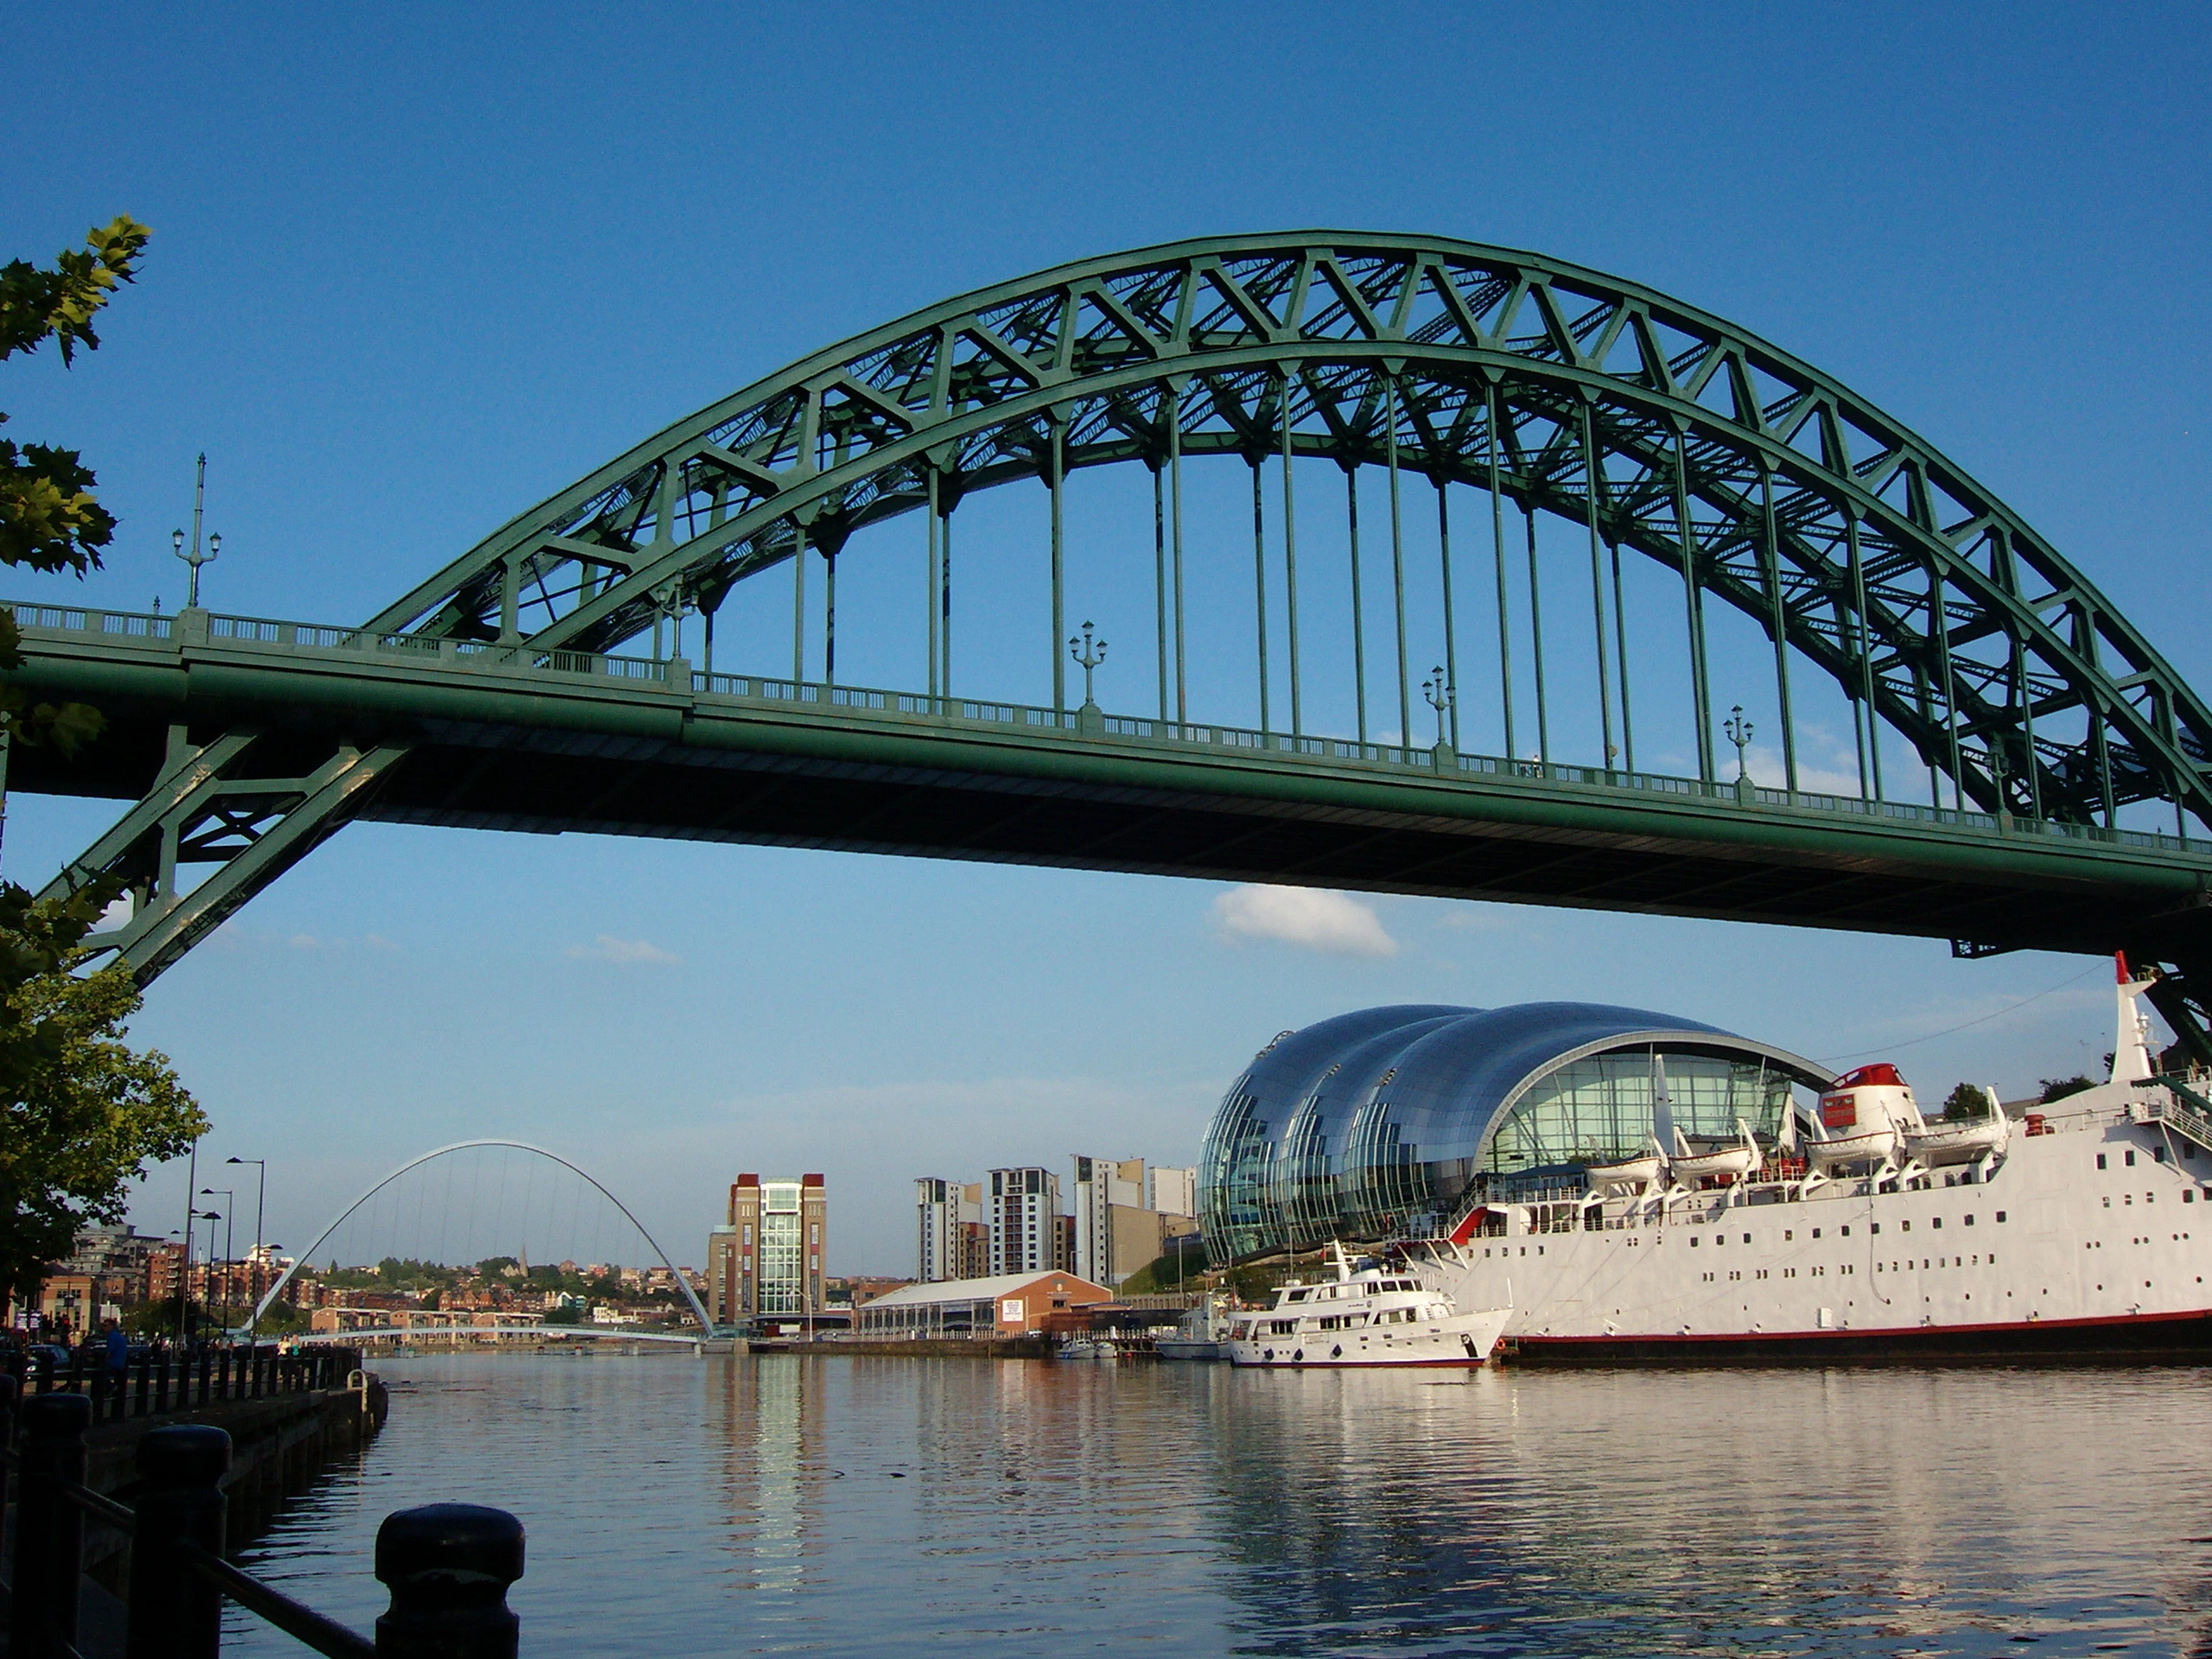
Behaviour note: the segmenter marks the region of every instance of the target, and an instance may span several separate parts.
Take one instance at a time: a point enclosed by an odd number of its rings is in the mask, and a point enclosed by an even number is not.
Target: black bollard
[[[211,1659],[219,1649],[221,1595],[214,1585],[191,1569],[188,1543],[219,1558],[225,1550],[226,1500],[219,1483],[232,1462],[232,1439],[220,1428],[202,1425],[175,1425],[150,1430],[139,1442],[136,1461],[141,1485],[130,1565],[125,1659]]]
[[[22,1402],[22,1434],[17,1458],[17,1492],[10,1651],[25,1658],[60,1652],[76,1642],[83,1513],[61,1494],[64,1484],[81,1484],[86,1470],[86,1430],[91,1420],[91,1402],[82,1395],[48,1392]]]
[[[391,1591],[391,1606],[376,1622],[376,1652],[402,1659],[516,1659],[519,1619],[505,1605],[506,1588],[524,1572],[524,1529],[518,1518],[501,1510],[468,1504],[441,1503],[400,1511],[387,1516],[378,1529],[374,1558],[375,1576]]]

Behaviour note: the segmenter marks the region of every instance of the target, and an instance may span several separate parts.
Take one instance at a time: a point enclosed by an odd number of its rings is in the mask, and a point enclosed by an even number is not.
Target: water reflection
[[[461,1356],[391,1364],[401,1388],[390,1429],[354,1471],[327,1483],[256,1555],[302,1596],[364,1628],[382,1603],[366,1566],[376,1521],[403,1504],[460,1497],[514,1508],[531,1526],[531,1572],[516,1593],[529,1648],[565,1654],[884,1653],[938,1645],[984,1656],[1072,1645],[1185,1654],[1630,1655],[2083,1652],[2113,1643],[2134,1654],[2212,1655],[2212,1452],[2202,1434],[2212,1373],[2169,1370],[1253,1374],[1217,1368],[811,1358],[586,1360]],[[276,1654],[284,1638],[234,1618],[237,1649]]]

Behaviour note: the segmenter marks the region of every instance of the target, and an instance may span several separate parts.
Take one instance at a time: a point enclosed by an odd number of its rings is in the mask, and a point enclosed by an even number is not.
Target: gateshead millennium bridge
[[[1727,322],[1648,289],[1540,256],[1440,238],[1315,232],[1193,241],[1071,264],[942,303],[795,364],[667,429],[493,533],[358,627],[185,612],[172,617],[18,605],[31,690],[98,703],[111,729],[75,761],[19,749],[14,785],[135,803],[56,882],[105,871],[130,887],[134,914],[111,943],[145,981],[350,819],[550,832],[571,830],[931,855],[1703,916],[1947,938],[1957,951],[2121,950],[2167,969],[2159,1006],[2202,1059],[2212,982],[2212,712],[2080,571],[1935,448],[1825,374]],[[1071,699],[1073,628],[1108,577],[1147,593],[1142,709]],[[1756,629],[1779,765],[1758,785],[1719,759],[1712,634]],[[893,590],[908,683],[866,687],[837,674],[839,580],[849,643],[868,582]],[[1014,560],[978,556],[962,508],[1014,483],[1041,484],[1046,511]],[[1252,556],[1231,588],[1217,530],[1184,499],[1238,464],[1249,470]],[[1135,479],[1117,535],[1071,536],[1068,486],[1092,468]],[[1857,778],[1808,775],[1803,709],[1819,696],[1847,713]],[[1687,693],[1658,725],[1647,670],[1663,642]],[[1637,768],[1637,741],[1688,756],[1674,776]],[[1017,586],[1036,614],[1010,630]]]

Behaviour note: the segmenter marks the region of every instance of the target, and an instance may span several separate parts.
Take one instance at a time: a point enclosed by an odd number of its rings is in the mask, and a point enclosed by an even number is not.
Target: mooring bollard
[[[524,1529],[518,1518],[502,1510],[468,1504],[441,1503],[394,1512],[380,1525],[374,1555],[374,1575],[391,1591],[391,1607],[376,1621],[376,1651],[403,1659],[516,1659],[519,1618],[505,1605],[506,1587],[524,1574]]]
[[[91,1420],[91,1402],[82,1395],[48,1392],[22,1402],[22,1437],[19,1446],[10,1651],[29,1659],[73,1648],[76,1640],[83,1513],[62,1495],[63,1484],[81,1483],[86,1470],[86,1430]]]
[[[232,1462],[232,1441],[226,1431],[206,1425],[176,1425],[150,1430],[140,1441],[135,1459],[141,1483],[130,1564],[125,1659],[211,1659],[219,1649],[221,1594],[214,1586],[191,1568],[188,1545],[220,1558],[225,1549],[226,1500],[219,1483]]]

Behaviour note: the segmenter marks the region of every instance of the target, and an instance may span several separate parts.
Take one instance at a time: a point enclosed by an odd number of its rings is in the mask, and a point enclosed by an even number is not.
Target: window
[[[1840,1229],[1840,1236],[1847,1237],[1850,1236],[1851,1229],[1847,1224]]]
[[[1692,1247],[1697,1248],[1700,1242],[1698,1236],[1693,1236],[1689,1241]]]
[[[1881,1230],[1881,1225],[1878,1221],[1870,1224],[1870,1232],[1875,1235],[1878,1235]]]
[[[2107,1168],[2107,1154],[2099,1152],[2095,1158],[2096,1166],[2100,1171]]]
[[[2185,1204],[2192,1203],[2194,1199],[2194,1189],[2184,1189],[2182,1197],[2182,1201]]]
[[[1786,1229],[1784,1235],[1785,1242],[1791,1242],[1794,1238],[1794,1230],[1789,1230]]]
[[[2134,1151],[2132,1149],[2125,1151],[2124,1157],[2125,1165],[2131,1167],[2134,1166],[2136,1161]]]
[[[1901,1230],[1907,1231],[1910,1231],[1910,1221],[1908,1219],[1900,1222]]]
[[[1812,1229],[1812,1236],[1815,1240],[1818,1240],[1821,1235],[1821,1230],[1818,1228]]]
[[[1975,1217],[1971,1214],[1967,1214],[1964,1218],[1964,1225],[1970,1227],[1975,1224]]]
[[[1930,1224],[1933,1229],[1940,1230],[1942,1224],[1942,1217],[1938,1217],[1932,1218]]]
[[[2152,1146],[2152,1155],[2155,1163],[2163,1165],[2165,1160],[2165,1147],[2161,1144]]]
[[[1745,1233],[1742,1236],[1742,1242],[1745,1244],[1751,1243],[1751,1235],[1748,1233]]]

